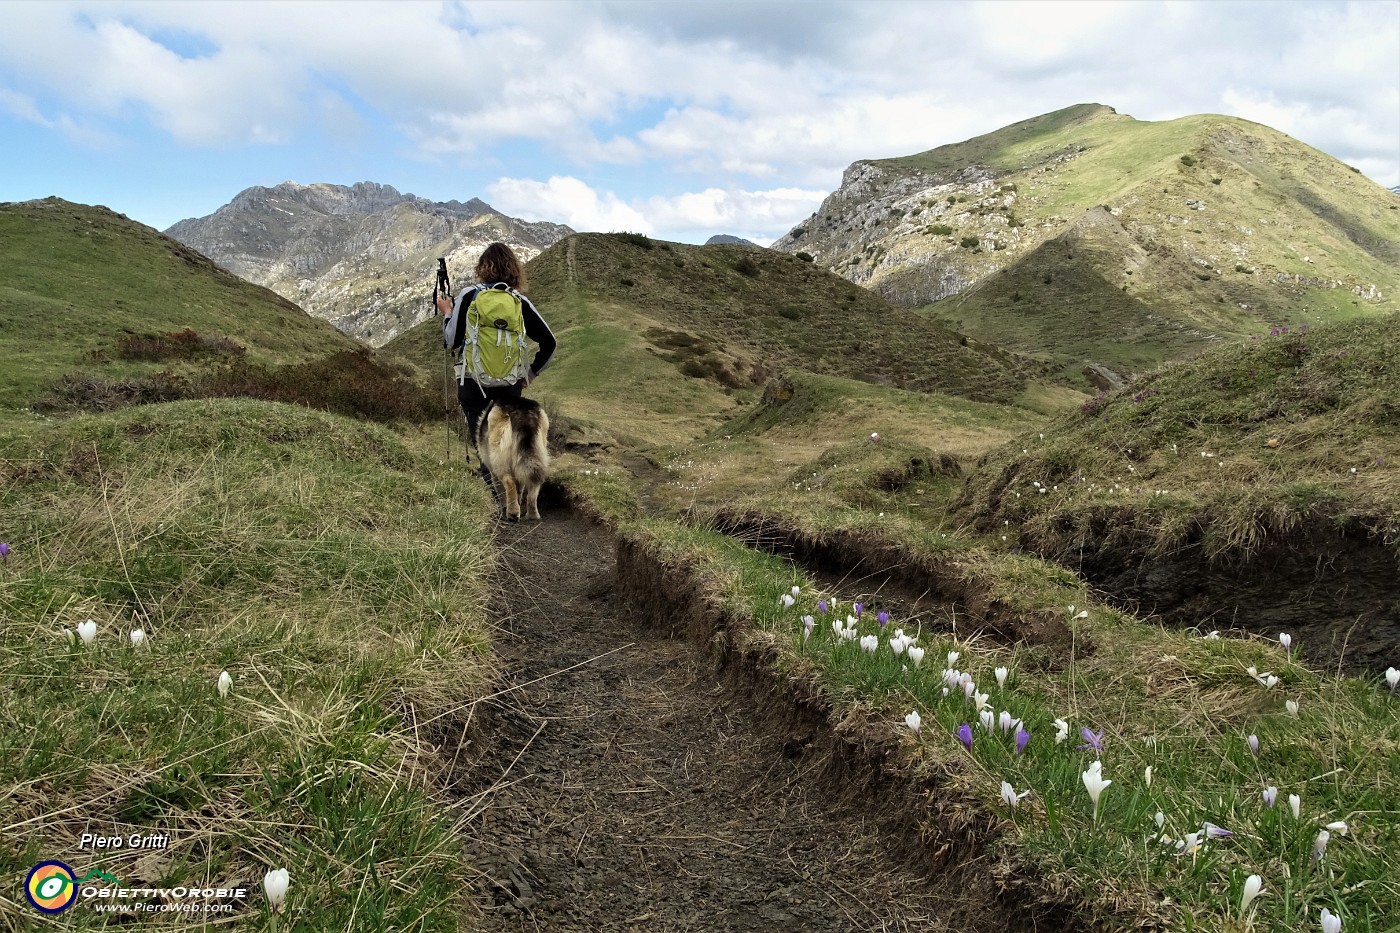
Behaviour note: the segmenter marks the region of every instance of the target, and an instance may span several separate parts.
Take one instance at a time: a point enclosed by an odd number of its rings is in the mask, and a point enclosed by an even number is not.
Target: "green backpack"
[[[527,347],[521,296],[507,285],[500,283],[490,286],[480,286],[464,314],[462,357],[456,368],[459,384],[472,377],[482,387],[496,387],[517,384],[528,372]]]

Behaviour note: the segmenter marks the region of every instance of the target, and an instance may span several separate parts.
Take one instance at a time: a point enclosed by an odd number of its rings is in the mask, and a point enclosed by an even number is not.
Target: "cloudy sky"
[[[1386,188],[1400,183],[1400,2],[1069,0],[782,2],[711,0],[526,2],[85,2],[0,0],[0,202],[50,196],[108,206],[156,228],[213,212],[246,187],[282,183],[378,181],[435,200],[482,198],[507,214],[590,230],[631,230],[693,243],[726,232],[767,244],[813,211],[853,160],[909,154],[971,137],[1031,116],[1083,102],[1104,103],[1144,121],[1215,111],[1265,123],[1353,165]]]

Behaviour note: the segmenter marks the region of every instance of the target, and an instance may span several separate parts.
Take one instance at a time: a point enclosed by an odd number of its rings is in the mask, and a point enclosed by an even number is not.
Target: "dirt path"
[[[464,790],[487,793],[467,844],[482,875],[477,885],[486,931],[919,931],[1003,929],[1004,923],[970,924],[946,884],[934,884],[920,868],[891,859],[896,846],[876,829],[875,801],[838,802],[820,758],[800,735],[773,734],[775,718],[754,710],[690,643],[664,637],[664,626],[632,615],[613,595],[614,544],[606,532],[567,511],[551,510],[542,524],[501,525],[497,539],[505,554],[495,649],[509,666],[508,693],[491,703],[479,738],[489,749],[472,767]],[[957,926],[942,918],[963,914]]]

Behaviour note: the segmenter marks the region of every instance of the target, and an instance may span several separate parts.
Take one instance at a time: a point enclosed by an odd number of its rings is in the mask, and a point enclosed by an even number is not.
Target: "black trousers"
[[[523,390],[523,385],[518,384],[496,387],[481,387],[473,380],[469,379],[458,386],[458,399],[467,421],[469,442],[475,449],[477,442],[477,431],[481,416],[491,401],[520,398]]]

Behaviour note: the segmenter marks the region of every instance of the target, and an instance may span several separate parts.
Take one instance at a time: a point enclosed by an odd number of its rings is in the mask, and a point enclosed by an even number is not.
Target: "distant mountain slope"
[[[717,234],[707,239],[704,245],[737,245],[756,246],[760,245],[741,237],[725,234]]]
[[[904,158],[854,163],[818,213],[775,243],[773,249],[809,252],[819,263],[908,307],[934,303],[929,311],[973,337],[1071,365],[1092,359],[1135,372],[1206,345],[1221,335],[1259,332],[1273,324],[1340,317],[1395,308],[1400,294],[1400,210],[1384,189],[1327,155],[1260,124],[1226,116],[1202,115],[1155,123],[1137,121],[1100,104],[1084,104],[1017,123],[987,135]]]
[[[1023,392],[1034,367],[1015,355],[968,340],[925,315],[899,307],[806,261],[757,247],[721,245],[699,247],[653,240],[634,234],[576,234],[536,257],[528,266],[529,290],[560,338],[560,361],[578,352],[581,335],[570,330],[620,326],[619,347],[635,340],[650,356],[673,363],[684,375],[710,379],[731,388],[758,384],[785,366],[919,391],[939,391],[981,401],[1011,402]],[[441,343],[433,324],[424,324],[386,348],[412,356],[424,367],[441,367]],[[599,350],[592,379],[605,385],[618,377],[618,362]]]
[[[110,210],[52,199],[0,204],[0,323],[4,365],[0,367],[0,405],[27,405],[37,391],[67,372],[99,365],[90,355],[108,356],[119,338],[128,335],[159,335],[191,329],[206,337],[226,337],[245,347],[250,359],[265,362],[299,362],[360,344],[275,293],[230,274],[184,244]],[[124,364],[128,370],[141,369],[137,364]]]
[[[480,252],[492,241],[504,241],[526,260],[572,231],[560,224],[524,222],[501,214],[480,200],[433,202],[370,181],[350,186],[285,182],[272,188],[249,187],[209,217],[182,220],[166,232],[201,251],[237,275],[270,288],[340,328],[377,346],[429,315],[437,257],[446,257],[454,285],[467,283]]]

